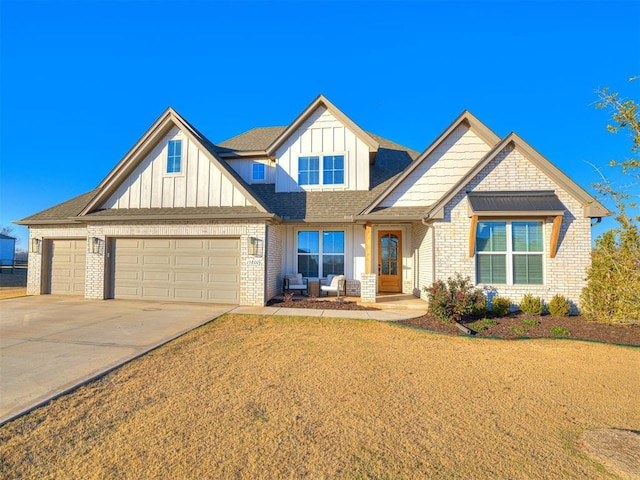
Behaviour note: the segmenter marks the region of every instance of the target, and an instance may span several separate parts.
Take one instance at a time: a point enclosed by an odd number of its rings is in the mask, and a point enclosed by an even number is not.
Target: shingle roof
[[[262,151],[266,149],[287,127],[278,126],[280,127],[262,127],[254,128],[232,138],[224,141],[216,145],[219,152],[246,151]],[[370,132],[365,132],[379,143],[381,148],[398,151],[407,152],[412,159],[418,158],[419,152],[408,148]]]
[[[16,238],[14,237],[9,236],[4,234],[0,234],[0,239],[3,240],[16,240]]]
[[[350,219],[365,209],[410,162],[411,158],[407,152],[399,152],[391,150],[380,149],[377,157],[382,156],[383,161],[372,165],[370,171],[370,190],[366,191],[296,192],[276,193],[274,184],[252,185],[252,189],[268,208],[271,211],[285,220],[295,220],[318,221],[325,219],[339,220],[344,219]]]
[[[95,189],[54,206],[35,214],[25,218],[15,223],[22,224],[44,223],[49,221],[58,222],[74,217],[76,217],[95,196],[100,190]]]
[[[262,127],[254,128],[250,130],[222,142],[217,145],[219,151],[249,151],[264,150],[288,127],[284,126],[278,126],[276,127]]]

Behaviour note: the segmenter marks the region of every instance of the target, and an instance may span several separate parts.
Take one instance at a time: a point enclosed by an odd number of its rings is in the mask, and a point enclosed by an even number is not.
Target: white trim
[[[166,143],[163,147],[162,152],[164,167],[162,174],[163,177],[182,177],[186,176],[186,167],[187,153],[189,145],[185,138],[179,132],[172,137],[167,139]],[[173,172],[168,172],[169,162],[169,153],[168,144],[173,141],[179,141],[181,150],[180,155],[180,167],[179,171]]]
[[[296,175],[295,181],[298,187],[307,190],[318,190],[337,189],[339,190],[346,189],[349,184],[348,177],[348,162],[349,160],[347,151],[339,151],[337,152],[303,153],[299,153],[295,155],[296,161],[295,163]],[[324,163],[324,157],[328,157],[330,156],[343,156],[343,183],[323,184]],[[303,185],[299,183],[300,172],[299,167],[299,159],[302,157],[318,157],[319,161],[318,177],[319,183],[317,184],[307,184]]]
[[[475,280],[475,285],[497,285],[520,286],[520,285],[543,286],[547,284],[546,239],[546,231],[545,227],[546,223],[544,220],[530,219],[504,219],[493,218],[489,219],[479,219],[477,224],[484,223],[500,223],[504,222],[506,225],[506,251],[498,252],[478,252],[477,229],[476,232],[476,246],[474,258]],[[542,259],[542,270],[543,280],[541,284],[518,284],[514,283],[513,274],[513,256],[518,254],[533,255],[539,255]],[[542,246],[542,251],[538,252],[521,252],[513,251],[513,235],[512,226],[513,222],[519,223],[522,222],[537,223],[541,224]],[[490,255],[506,255],[506,283],[483,283],[478,281],[478,260],[479,256]]]
[[[343,271],[342,275],[346,276],[347,266],[347,252],[348,248],[347,235],[347,229],[342,227],[332,227],[328,226],[323,228],[303,227],[294,228],[294,268],[297,274],[298,264],[298,255],[313,255],[311,254],[300,254],[298,251],[298,234],[301,232],[318,232],[318,277],[308,277],[310,280],[315,281],[326,277],[322,271],[322,259],[324,255],[323,248],[322,234],[325,232],[342,232],[343,236],[343,253],[327,253],[326,255],[343,255]]]

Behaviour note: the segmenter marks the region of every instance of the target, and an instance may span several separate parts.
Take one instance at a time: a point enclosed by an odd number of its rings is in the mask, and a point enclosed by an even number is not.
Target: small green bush
[[[561,316],[559,317],[567,316],[570,310],[570,305],[566,298],[562,295],[556,294],[549,303],[548,306],[549,313],[554,316]]]
[[[526,319],[522,321],[523,325],[528,326],[535,326],[539,324],[540,322],[534,319]]]
[[[494,326],[498,325],[498,323],[496,320],[490,319],[484,318],[486,319],[482,319],[482,323],[485,325],[489,325]]]
[[[541,315],[544,309],[544,303],[540,297],[536,297],[530,294],[526,294],[523,298],[520,304],[520,310],[526,314],[535,315]]]
[[[552,335],[559,336],[570,336],[570,331],[564,328],[560,327],[552,327],[551,330]]]
[[[446,282],[439,280],[433,283],[432,287],[424,289],[428,293],[429,309],[430,313],[440,320],[449,321],[458,321],[465,315],[483,315],[486,311],[486,298],[480,289],[475,288],[469,277],[462,277],[459,273],[454,277],[449,277]]]
[[[512,303],[510,299],[505,297],[498,297],[500,296],[492,298],[492,305],[491,310],[494,315],[500,317],[506,316],[510,311],[511,305]]]

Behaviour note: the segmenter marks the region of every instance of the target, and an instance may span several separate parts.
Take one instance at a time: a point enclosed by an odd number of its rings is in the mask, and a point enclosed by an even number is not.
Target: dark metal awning
[[[482,216],[523,215],[548,216],[552,216],[563,215],[567,209],[553,191],[495,191],[493,192],[467,192],[467,196],[469,203],[470,217],[475,215]]]

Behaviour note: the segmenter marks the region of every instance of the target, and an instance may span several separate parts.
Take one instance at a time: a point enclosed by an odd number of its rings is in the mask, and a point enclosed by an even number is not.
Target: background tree
[[[625,160],[611,160],[610,166],[619,168],[622,174],[629,179],[629,184],[616,188],[605,178],[595,186],[600,195],[613,201],[616,212],[615,218],[617,225],[599,237],[592,252],[592,264],[587,273],[587,287],[583,290],[581,300],[583,313],[587,318],[600,321],[634,323],[640,321],[640,216],[631,213],[637,206],[636,201],[640,191],[640,161],[637,156],[640,149],[640,116],[637,103],[632,99],[625,100],[621,99],[619,93],[612,93],[606,88],[597,92],[599,99],[596,108],[605,109],[611,112],[612,123],[608,124],[607,128],[611,133],[628,132],[631,138],[631,157]]]
[[[13,226],[1,226],[0,229],[0,234],[9,236],[13,236],[11,235],[14,229]]]

